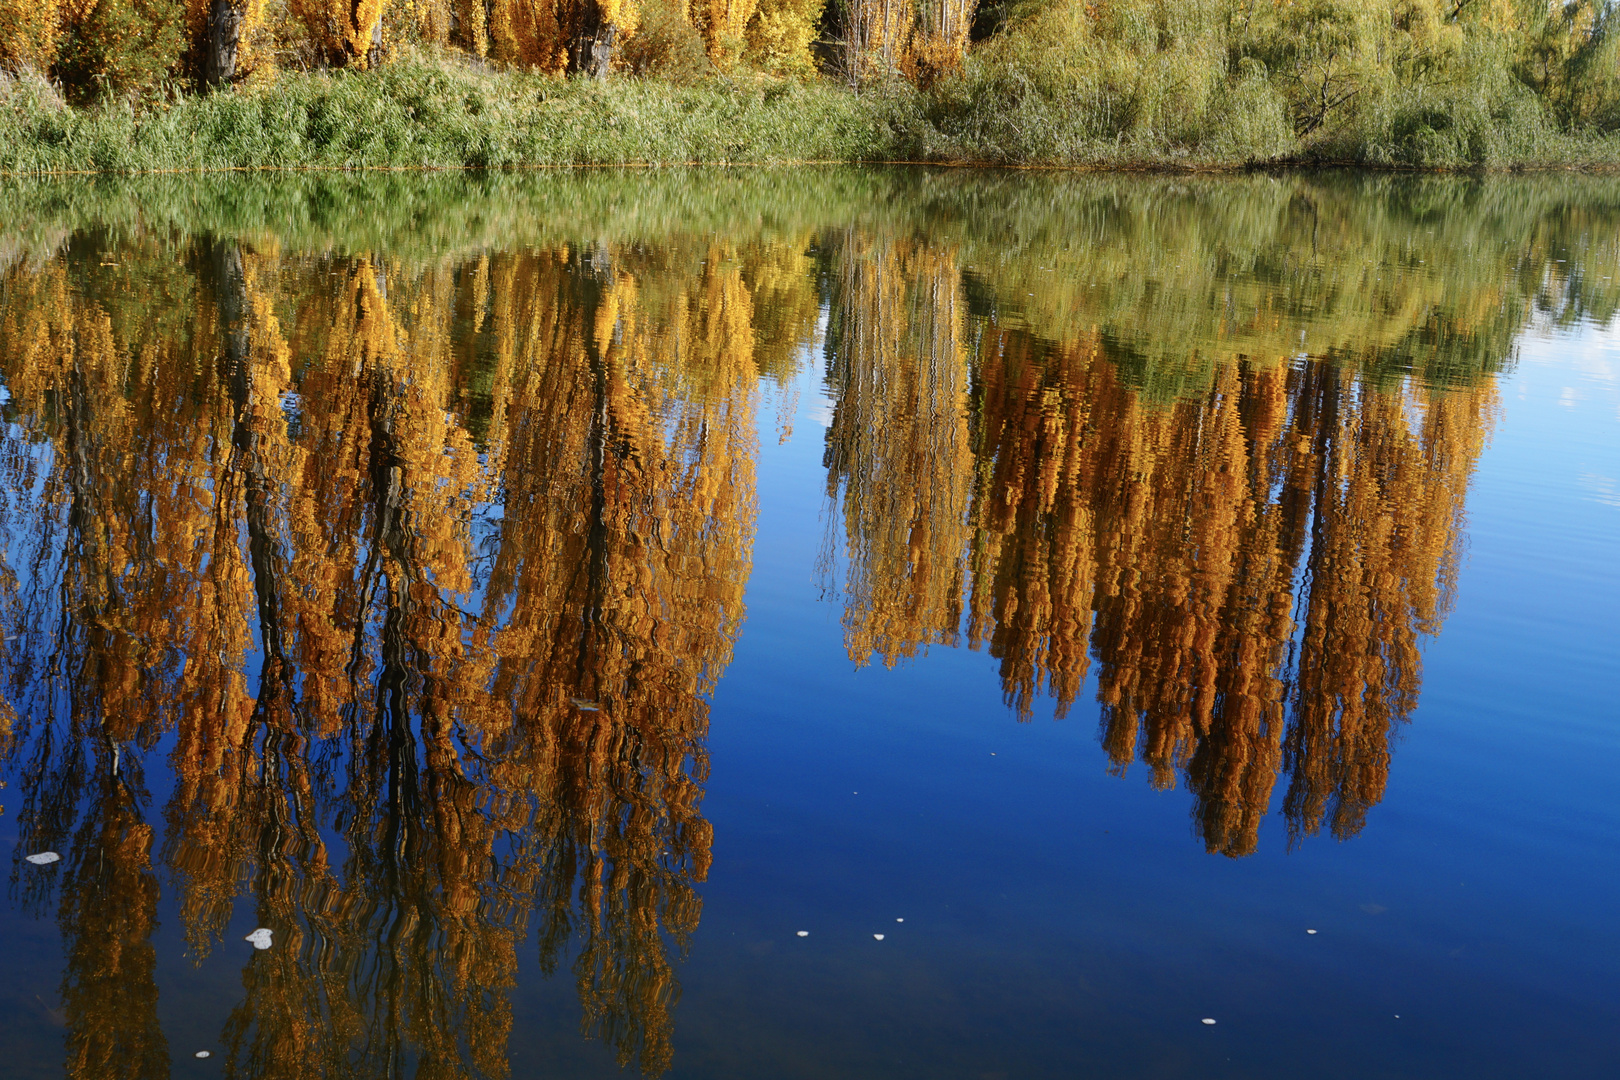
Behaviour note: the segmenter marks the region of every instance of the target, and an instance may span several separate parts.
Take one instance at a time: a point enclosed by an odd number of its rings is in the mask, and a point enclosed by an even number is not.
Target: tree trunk
[[[204,70],[204,82],[211,88],[229,85],[235,75],[243,13],[228,0],[211,0],[208,22],[208,32]]]
[[[617,33],[617,25],[596,21],[594,14],[572,45],[569,55],[569,73],[582,73],[602,81],[607,78],[611,67]]]
[[[617,29],[615,25],[610,24],[599,31],[591,48],[591,72],[597,80],[606,80],[612,60]]]

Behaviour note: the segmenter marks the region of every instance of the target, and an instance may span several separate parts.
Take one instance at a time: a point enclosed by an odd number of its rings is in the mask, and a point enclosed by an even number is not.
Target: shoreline
[[[1445,175],[1620,172],[1620,136],[1544,131],[1524,141],[1486,145],[1472,159],[1401,157],[1400,147],[1323,145],[1233,143],[1220,128],[1205,130],[1191,143],[1164,136],[1109,140],[1094,138],[1056,113],[1014,138],[964,125],[959,107],[896,85],[857,92],[826,80],[718,79],[687,86],[633,77],[600,82],[508,71],[494,73],[447,61],[407,59],[367,72],[284,74],[269,83],[209,94],[184,95],[138,109],[125,101],[80,108],[66,105],[43,83],[16,83],[0,100],[0,177],[306,172],[410,172],[850,166],[1108,174],[1201,175],[1342,170]]]
[[[1620,163],[1514,163],[1486,166],[1432,167],[1347,161],[1286,161],[1231,164],[1179,165],[1155,162],[1110,164],[1016,163],[985,161],[870,159],[773,159],[749,161],[704,160],[510,164],[490,165],[260,165],[109,169],[70,169],[27,171],[0,170],[0,180],[109,177],[257,175],[320,173],[325,174],[393,174],[565,172],[631,170],[652,171],[686,169],[888,168],[1107,175],[1184,176],[1295,175],[1305,173],[1360,173],[1376,175],[1414,175],[1438,177],[1484,177],[1553,174],[1601,176],[1620,175]]]

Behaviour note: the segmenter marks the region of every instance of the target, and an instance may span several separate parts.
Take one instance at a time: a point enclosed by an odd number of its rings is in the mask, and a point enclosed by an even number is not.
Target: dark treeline
[[[1614,0],[1004,0],[727,0],[92,0],[0,1],[0,116],[21,142],[0,163],[11,171],[313,165],[441,166],[693,160],[919,159],[1069,164],[1221,165],[1308,160],[1444,167],[1620,163],[1620,49]],[[65,117],[63,103],[131,102],[130,108],[90,126]],[[204,105],[190,94],[230,89],[227,100]]]

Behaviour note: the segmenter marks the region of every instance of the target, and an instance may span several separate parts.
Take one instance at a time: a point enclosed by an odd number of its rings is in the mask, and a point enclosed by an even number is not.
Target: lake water
[[[1620,1064],[1620,179],[1261,176],[1203,179],[798,169],[68,182],[0,187],[0,721],[4,726],[1,1077],[1279,1078],[1614,1077]]]

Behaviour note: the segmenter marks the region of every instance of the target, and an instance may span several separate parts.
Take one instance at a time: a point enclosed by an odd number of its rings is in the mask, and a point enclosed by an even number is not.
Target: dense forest
[[[1620,6],[1612,0],[1095,0],[455,0],[0,0],[0,170],[286,166],[442,166],[833,159],[1181,166],[1330,161],[1389,166],[1538,166],[1620,163]]]

